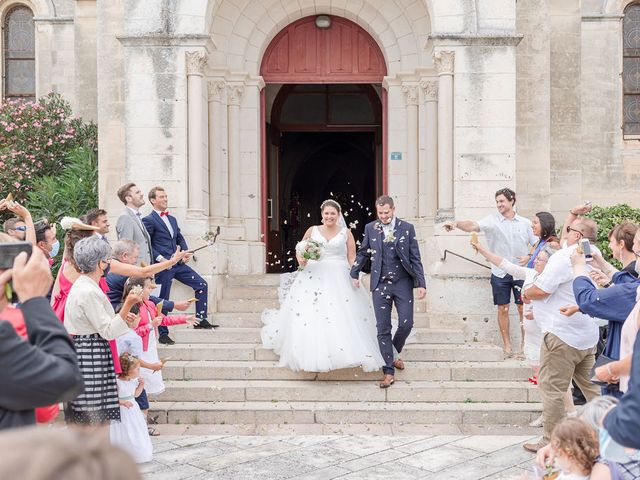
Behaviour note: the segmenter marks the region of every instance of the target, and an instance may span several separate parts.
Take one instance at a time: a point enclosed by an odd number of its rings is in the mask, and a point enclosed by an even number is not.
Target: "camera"
[[[588,262],[592,260],[593,258],[591,247],[590,243],[588,239],[583,239],[581,240],[580,241],[580,248],[581,246],[586,261]]]

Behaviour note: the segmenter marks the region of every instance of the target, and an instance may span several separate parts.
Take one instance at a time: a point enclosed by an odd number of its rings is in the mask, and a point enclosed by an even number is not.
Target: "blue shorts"
[[[139,406],[141,410],[145,410],[149,409],[149,403],[146,391],[144,388],[141,393],[138,397],[134,397]]]
[[[516,304],[522,304],[521,295],[521,291],[524,281],[522,280],[514,280],[512,276],[508,274],[501,278],[491,274],[491,284],[492,288],[494,305],[507,305],[511,303],[511,292],[513,292],[513,296]]]

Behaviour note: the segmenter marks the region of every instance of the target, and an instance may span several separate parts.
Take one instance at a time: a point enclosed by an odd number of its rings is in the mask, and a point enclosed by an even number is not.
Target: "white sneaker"
[[[543,415],[540,415],[538,418],[530,423],[529,424],[530,427],[542,427],[543,425]]]

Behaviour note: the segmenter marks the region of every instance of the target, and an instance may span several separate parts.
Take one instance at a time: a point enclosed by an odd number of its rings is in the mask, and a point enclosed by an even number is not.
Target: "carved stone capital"
[[[235,85],[233,86],[229,86],[227,90],[228,100],[228,105],[239,105],[241,101],[242,97],[244,93],[244,86],[240,85]]]
[[[407,106],[418,105],[418,100],[419,92],[417,86],[403,86],[402,90],[405,96],[405,101]]]
[[[437,101],[438,91],[438,85],[437,81],[431,80],[424,80],[420,82],[420,88],[422,89],[425,101]]]
[[[223,81],[210,81],[208,84],[208,90],[209,100],[218,101],[223,101],[225,97],[227,87],[227,83]]]
[[[190,51],[186,53],[186,67],[187,75],[204,75],[204,69],[207,63],[207,56],[206,52],[202,51]]]
[[[433,55],[434,64],[437,71],[439,75],[447,74],[451,76],[454,72],[454,65],[455,51],[436,51]]]

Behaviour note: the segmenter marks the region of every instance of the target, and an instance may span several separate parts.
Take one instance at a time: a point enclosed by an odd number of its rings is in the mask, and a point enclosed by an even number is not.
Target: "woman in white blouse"
[[[141,301],[140,294],[131,294],[127,297],[119,314],[115,313],[107,297],[98,285],[111,259],[111,247],[95,235],[81,240],[75,245],[74,259],[81,274],[71,288],[65,308],[65,327],[73,339],[85,385],[84,393],[65,406],[65,418],[68,423],[83,424],[109,424],[111,420],[120,421],[120,412],[114,367],[108,341],[127,332],[130,324],[135,320],[135,316],[128,314],[131,306]]]

